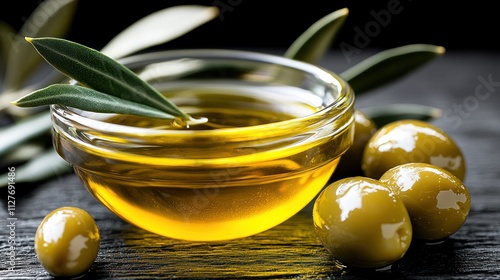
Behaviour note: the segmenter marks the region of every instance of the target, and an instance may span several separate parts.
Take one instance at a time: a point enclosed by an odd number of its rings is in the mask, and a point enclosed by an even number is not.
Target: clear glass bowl
[[[218,241],[245,237],[267,230],[287,220],[311,202],[327,183],[341,156],[352,145],[353,131],[353,91],[339,76],[322,68],[282,57],[260,53],[230,50],[178,50],[141,54],[120,61],[166,95],[170,100],[192,116],[209,118],[208,124],[179,127],[175,121],[88,112],[58,105],[51,106],[54,130],[53,143],[60,156],[73,165],[76,173],[95,198],[117,215],[130,223],[149,231],[172,238],[196,241]]]

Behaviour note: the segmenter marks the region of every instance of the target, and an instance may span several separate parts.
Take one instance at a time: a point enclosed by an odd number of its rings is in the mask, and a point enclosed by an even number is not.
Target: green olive
[[[354,113],[354,136],[353,143],[349,149],[343,154],[335,171],[334,176],[337,178],[342,178],[362,175],[361,163],[363,152],[369,140],[377,130],[376,123],[366,115],[357,109]]]
[[[96,258],[99,250],[100,242],[100,236],[98,228],[94,220],[90,214],[84,210],[74,207],[61,207],[50,212],[42,221],[38,227],[36,232],[34,245],[36,254],[38,259],[47,272],[56,277],[71,277],[80,275],[88,271]]]
[[[411,222],[407,211],[401,199],[394,195],[390,188],[380,181],[365,177],[357,176],[338,180],[325,187],[315,201],[313,209],[313,217],[314,227],[319,239],[336,260],[342,264],[348,266],[364,268],[381,268],[390,265],[404,256],[410,246],[412,238]]]
[[[436,241],[444,239],[459,230],[464,223],[470,210],[471,204],[471,200],[469,192],[460,179],[459,179],[451,173],[439,167],[433,165],[422,163],[407,163],[393,168],[384,173],[379,180],[385,183],[394,191],[396,195],[402,199],[409,213],[412,222],[413,232],[413,236],[417,239],[432,241]]]
[[[362,161],[362,169],[365,176],[377,179],[385,172],[391,168],[405,163],[416,162],[428,163],[442,168],[447,170],[463,181],[465,177],[466,170],[465,159],[460,149],[454,140],[441,129],[427,122],[418,120],[402,120],[387,124],[379,129],[369,141],[364,151]]]

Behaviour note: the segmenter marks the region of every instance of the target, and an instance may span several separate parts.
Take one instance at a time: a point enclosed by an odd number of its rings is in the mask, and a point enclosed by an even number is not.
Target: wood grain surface
[[[444,116],[433,122],[451,135],[463,150],[468,168],[465,184],[471,193],[472,209],[466,222],[460,230],[441,243],[432,245],[414,242],[404,258],[385,270],[347,270],[338,265],[317,239],[312,224],[311,204],[289,220],[265,232],[251,237],[225,242],[189,242],[160,237],[125,223],[96,201],[72,173],[35,185],[16,185],[16,254],[14,272],[7,270],[10,250],[7,241],[9,233],[7,210],[7,195],[4,189],[0,203],[0,279],[49,279],[53,278],[42,268],[35,255],[33,245],[35,231],[44,216],[57,207],[70,205],[83,208],[93,215],[100,229],[102,238],[100,252],[90,271],[80,279],[149,279],[153,278],[184,279],[368,279],[376,277],[388,279],[500,279],[500,165],[499,161],[500,129],[500,55],[496,53],[478,52],[450,52],[397,82],[358,97],[355,105],[359,108],[390,103],[414,103],[434,106],[443,109]],[[339,72],[372,53],[366,50],[349,62],[341,54],[331,53],[320,64]]]

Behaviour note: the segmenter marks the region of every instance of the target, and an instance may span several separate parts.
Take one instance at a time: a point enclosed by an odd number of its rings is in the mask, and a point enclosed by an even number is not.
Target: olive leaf
[[[12,103],[14,105],[21,107],[30,107],[45,106],[53,104],[58,104],[94,112],[105,113],[114,113],[135,115],[147,117],[173,119],[175,117],[160,110],[148,106],[133,102],[104,93],[88,88],[76,85],[62,84],[55,84],[33,92]]]
[[[360,109],[368,118],[372,119],[379,128],[391,122],[399,120],[408,119],[414,119],[418,120],[427,121],[438,118],[442,115],[442,110],[438,108],[430,106],[417,104],[386,104],[388,105],[373,106]]]
[[[37,67],[43,60],[24,40],[24,36],[39,37],[48,36],[61,37],[65,35],[69,29],[78,3],[76,0],[45,0],[39,4],[23,25],[12,43],[13,45],[9,54],[3,85],[3,91],[9,91],[19,89],[28,77],[33,74]]]
[[[327,15],[317,21],[312,25],[294,41],[284,54],[285,57],[310,63],[316,64],[323,55],[328,49],[337,35],[343,25],[348,14],[348,8],[343,8]]]
[[[176,117],[187,119],[191,118],[148,83],[143,80],[131,70],[115,60],[94,49],[65,39],[46,37],[44,38],[26,38],[47,62],[66,75],[83,85],[91,88],[97,91],[136,103],[152,107]],[[56,104],[57,99],[53,99],[51,104]],[[47,97],[55,95],[48,95]]]
[[[362,93],[398,79],[435,58],[445,53],[445,48],[438,46],[426,44],[412,44],[386,50],[378,53],[364,60],[352,67],[341,73],[340,76],[347,81],[358,95]]]
[[[111,40],[108,43],[101,51],[103,53],[114,58],[123,57],[131,53],[172,40],[217,17],[219,13],[218,8],[209,6],[191,5],[181,5],[164,9],[151,14],[139,20],[121,32]]]

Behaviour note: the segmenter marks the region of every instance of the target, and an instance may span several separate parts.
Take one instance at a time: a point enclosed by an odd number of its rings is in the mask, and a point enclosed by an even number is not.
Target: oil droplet
[[[190,125],[195,125],[204,124],[208,122],[208,118],[202,117],[196,118],[191,117],[187,120],[182,118],[175,118],[172,123],[172,128],[188,129],[192,126]]]

